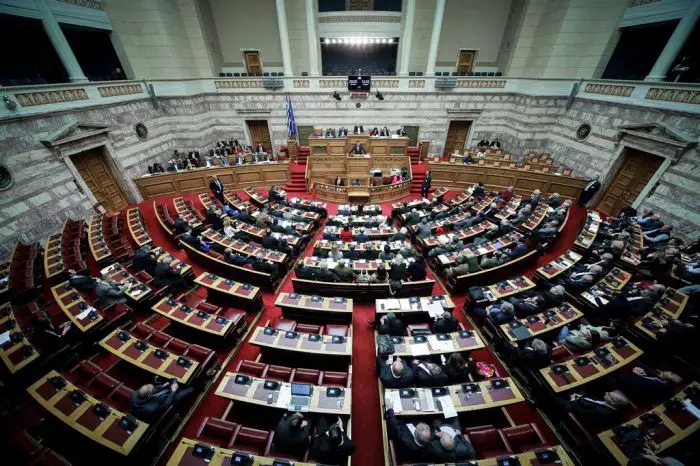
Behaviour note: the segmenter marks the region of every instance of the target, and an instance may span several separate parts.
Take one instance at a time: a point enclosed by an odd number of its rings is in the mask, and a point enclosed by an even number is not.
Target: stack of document
[[[76,316],[76,319],[79,320],[86,318],[91,311],[95,311],[95,308],[91,306],[88,306],[85,310]]]
[[[426,305],[428,306],[423,308],[426,309],[426,307],[428,312],[430,316],[431,317],[435,317],[440,316],[444,313],[444,309],[441,303],[439,302],[433,302]]]
[[[420,406],[422,411],[436,411],[435,403],[433,397],[432,393],[430,389],[419,389],[419,400]]]
[[[455,351],[454,344],[452,340],[438,340],[437,335],[428,335],[428,341],[430,346],[434,351],[445,352],[451,352]]]
[[[430,348],[428,344],[429,343],[417,343],[411,345],[411,352],[412,356],[418,356],[429,355],[430,353]]]
[[[449,395],[438,397],[438,400],[442,409],[442,412],[445,418],[457,417],[457,413],[451,398]]]
[[[282,408],[287,409],[291,400],[291,385],[287,384],[282,384],[280,389],[276,403],[276,406]]]
[[[391,401],[393,405],[394,412],[398,414],[402,411],[402,407],[400,395],[398,390],[391,390],[393,391],[385,390],[385,401]]]

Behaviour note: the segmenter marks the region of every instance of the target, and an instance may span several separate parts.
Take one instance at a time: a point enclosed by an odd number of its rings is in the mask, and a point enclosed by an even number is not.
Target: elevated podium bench
[[[365,283],[343,282],[324,282],[295,278],[291,278],[295,293],[326,296],[331,297],[340,296],[352,298],[359,301],[371,301],[377,299],[392,297],[389,287],[389,283]],[[433,279],[413,282],[404,282],[396,297],[427,296],[431,295],[435,282]]]

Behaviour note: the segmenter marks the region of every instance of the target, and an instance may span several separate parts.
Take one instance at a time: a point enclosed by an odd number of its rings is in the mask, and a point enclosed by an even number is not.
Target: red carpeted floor
[[[371,466],[383,464],[383,446],[378,387],[374,369],[375,351],[373,332],[366,323],[374,317],[374,304],[355,304],[353,311],[353,346],[352,369],[353,374],[352,419],[352,437],[358,446],[353,459],[354,464]],[[180,437],[193,437],[204,416],[223,417],[229,401],[214,395],[218,380],[206,395],[180,433]],[[577,234],[579,225],[585,214],[585,210],[574,206],[571,211],[566,228],[552,250],[537,261],[525,275],[531,275],[535,269],[570,248]],[[508,425],[508,416],[516,424],[536,422],[549,441],[557,442],[546,425],[526,403],[506,407],[507,417],[491,416],[483,421],[503,428]],[[153,211],[153,202],[149,201],[139,206],[155,244],[163,247],[180,259],[187,260],[184,253],[178,250],[162,232]],[[240,359],[254,360],[258,355],[258,349],[245,340],[227,366],[222,368],[221,373],[233,370]],[[276,297],[273,293],[264,293],[264,309],[256,325],[261,325],[269,319],[273,319],[280,315],[280,310],[273,305]],[[475,359],[495,364],[501,375],[508,375],[507,371],[487,348],[472,353]],[[179,439],[179,437],[162,456],[160,463],[165,465]],[[286,276],[280,291],[292,291],[291,276]],[[459,311],[465,299],[463,294],[452,297]],[[291,360],[286,364],[293,367],[304,367],[303,360]],[[446,294],[442,286],[437,283],[433,294]],[[390,203],[381,205],[385,214],[390,214]],[[195,205],[200,205],[196,195],[188,195],[184,198],[194,200]],[[329,204],[329,215],[336,213],[337,205]],[[234,417],[239,406],[234,405],[228,418]],[[197,274],[205,270],[192,263]],[[158,203],[171,202],[171,198],[160,198]],[[226,351],[219,351],[220,361],[225,357]],[[255,419],[244,420],[243,424],[253,424]],[[465,320],[460,312],[455,312],[459,319]],[[310,244],[321,234],[319,230]],[[456,194],[450,193],[448,198]],[[305,254],[311,254],[309,249]],[[300,165],[297,170],[304,168]]]

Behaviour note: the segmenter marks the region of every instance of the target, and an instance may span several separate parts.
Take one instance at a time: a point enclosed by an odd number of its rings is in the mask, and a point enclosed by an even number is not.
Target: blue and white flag
[[[291,99],[288,95],[286,98],[287,102],[287,107],[288,129],[288,136],[292,137],[296,137],[297,131],[295,120],[292,103]]]

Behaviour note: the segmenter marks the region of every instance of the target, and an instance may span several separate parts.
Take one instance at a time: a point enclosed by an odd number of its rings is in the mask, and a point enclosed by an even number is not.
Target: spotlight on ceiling
[[[384,99],[384,97],[382,93],[378,90],[377,89],[375,96],[378,100],[383,101]]]
[[[392,44],[393,44],[394,40],[393,42],[393,38],[389,38],[388,40],[387,38],[387,43]]]
[[[342,99],[338,91],[334,91],[333,94],[333,98],[338,101],[341,101]]]

